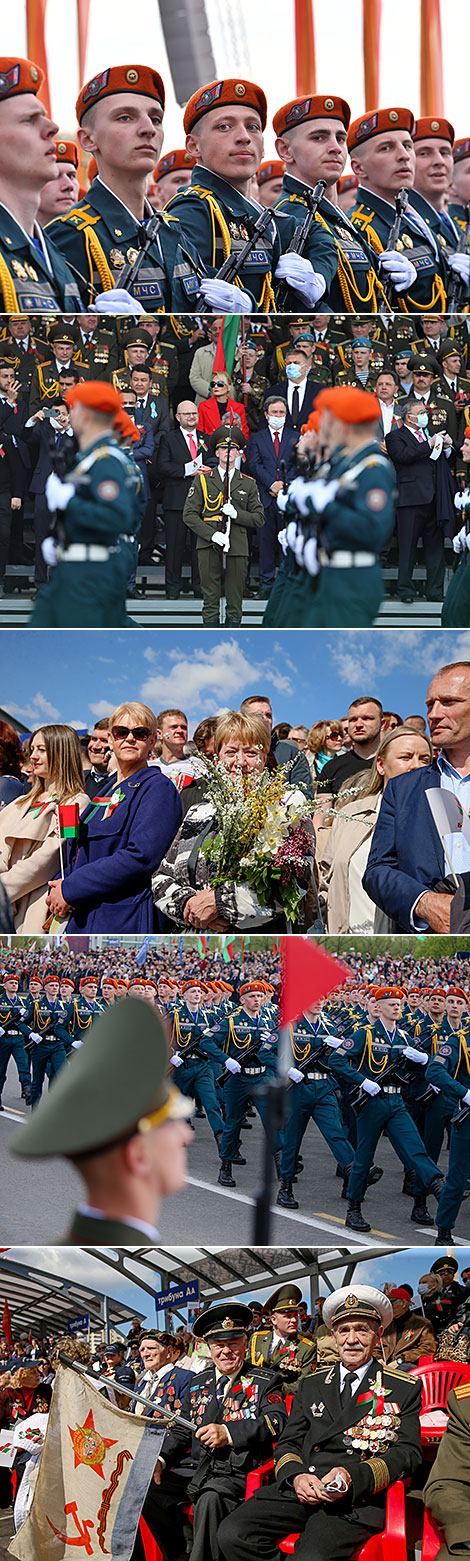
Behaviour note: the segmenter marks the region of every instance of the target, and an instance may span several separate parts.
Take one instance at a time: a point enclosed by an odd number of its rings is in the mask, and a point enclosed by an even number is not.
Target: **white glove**
[[[42,1034],[38,1032],[30,1032],[29,1039],[36,1044],[40,1042],[43,1038]]]
[[[65,509],[76,492],[73,483],[63,483],[54,472],[51,472],[47,480],[45,491],[48,508],[52,511]]]
[[[412,286],[417,276],[417,270],[413,263],[400,252],[393,250],[383,252],[379,259],[379,268],[385,271],[395,287],[395,291],[400,292]]]
[[[207,277],[202,279],[199,285],[199,290],[202,294],[205,302],[212,309],[226,313],[247,314],[252,312],[253,304],[249,294],[237,287],[214,278]]]
[[[170,1062],[173,1067],[178,1068],[184,1064],[184,1060],[179,1054],[175,1054],[170,1058]]]
[[[470,1090],[467,1090],[464,1096],[463,1095],[463,1100],[466,1105],[470,1105]]]
[[[322,513],[326,506],[335,498],[338,487],[338,480],[334,479],[328,482],[319,478],[305,486],[305,496],[309,501],[314,510],[318,513]]]
[[[297,537],[297,523],[295,520],[291,520],[288,524],[286,530],[286,538],[288,547],[294,552],[295,552]]]
[[[466,547],[470,551],[470,534],[467,534],[465,524],[453,539],[452,543],[453,551],[457,554],[465,551]]]
[[[320,565],[318,559],[318,546],[316,538],[310,537],[305,543],[303,555],[303,563],[309,574],[313,577],[317,576],[320,571]]]
[[[293,1066],[288,1069],[288,1076],[294,1083],[303,1082],[303,1076],[302,1072]]]
[[[297,563],[300,567],[303,562],[303,558],[305,539],[302,531],[299,531],[296,540],[294,549],[293,549]]]
[[[362,1089],[367,1095],[374,1096],[381,1092],[380,1086],[374,1081],[366,1079],[362,1083]]]
[[[279,545],[283,553],[285,557],[288,551],[287,534],[287,530],[283,528],[278,534],[278,541]]]
[[[221,512],[231,519],[237,519],[237,511],[235,507],[229,499],[227,502],[223,504],[221,508]]]
[[[2,1027],[0,1027],[0,1036],[4,1034],[5,1032],[4,1028]]]
[[[50,566],[53,566],[57,564],[57,549],[55,541],[52,537],[46,537],[41,544],[41,550],[45,563]]]
[[[466,507],[470,502],[470,491],[467,487],[465,490],[457,492],[454,497],[454,506],[459,510]]]
[[[82,1047],[83,1043],[80,1039],[77,1039],[73,1041],[72,1040],[72,1044],[71,1049],[78,1049]]]
[[[294,253],[284,253],[278,263],[275,274],[277,280],[285,280],[292,288],[303,296],[312,307],[326,291],[326,280],[320,273],[315,272],[311,262],[304,257]]]
[[[216,543],[216,545],[220,546],[223,552],[228,553],[230,545],[230,541],[226,534],[217,530],[212,536],[211,541]]]
[[[284,492],[280,490],[277,495],[277,506],[283,514],[285,511],[289,496],[289,492]]]
[[[225,1065],[227,1070],[232,1074],[236,1074],[241,1072],[241,1065],[235,1060],[231,1058],[227,1058]]]
[[[90,312],[107,313],[115,315],[135,316],[145,313],[145,309],[139,301],[133,297],[124,289],[115,288],[102,293],[96,296],[94,302],[89,306]]]
[[[411,1046],[405,1046],[403,1049],[403,1054],[408,1060],[416,1062],[424,1066],[428,1063],[429,1059],[427,1053]]]
[[[339,1038],[337,1038],[330,1036],[325,1037],[325,1038],[328,1045],[331,1049],[335,1050],[339,1049],[343,1045],[343,1041]]]
[[[441,1091],[438,1087],[432,1084],[431,1083],[430,1087],[432,1091],[438,1095]]]
[[[446,257],[449,268],[454,272],[467,287],[470,281],[470,256],[463,254],[452,254]]]

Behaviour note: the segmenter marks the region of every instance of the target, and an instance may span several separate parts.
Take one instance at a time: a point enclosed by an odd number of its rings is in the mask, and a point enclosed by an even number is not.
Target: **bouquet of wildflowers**
[[[208,777],[208,795],[215,809],[218,822],[217,834],[201,847],[209,866],[211,888],[226,882],[247,882],[256,894],[260,903],[265,905],[274,900],[281,903],[288,920],[296,921],[302,899],[299,884],[311,853],[311,831],[307,823],[311,816],[311,805],[296,788],[288,785],[288,768],[277,768],[274,774],[265,769],[260,775],[230,774],[224,767],[205,760]]]

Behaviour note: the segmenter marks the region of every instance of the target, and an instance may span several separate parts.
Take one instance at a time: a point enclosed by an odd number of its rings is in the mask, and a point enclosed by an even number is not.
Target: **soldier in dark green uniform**
[[[455,495],[454,503],[462,524],[460,529],[453,539],[453,549],[456,554],[460,554],[459,564],[452,576],[443,603],[441,621],[444,628],[457,627],[467,628],[470,621],[470,563],[469,559],[470,541],[470,488],[468,484],[463,490]],[[468,432],[469,437],[465,439],[463,450],[467,452],[466,459],[470,461],[470,426]]]
[[[193,301],[197,293],[197,279],[191,262],[185,261],[179,248],[179,225],[163,217],[159,231],[141,265],[138,277],[132,285],[132,296],[119,288],[119,276],[125,266],[136,259],[139,249],[138,228],[155,214],[145,193],[147,179],[161,148],[163,137],[164,84],[156,69],[135,65],[108,68],[83,86],[77,101],[78,139],[83,149],[95,156],[99,170],[88,192],[67,215],[48,224],[47,232],[72,267],[86,309],[101,295],[101,306],[115,312],[133,314],[133,299],[142,307],[160,310],[176,306],[175,290],[183,278]]]
[[[33,373],[29,401],[29,412],[31,417],[43,408],[51,407],[60,398],[59,375],[74,364],[74,353],[77,349],[78,331],[75,325],[65,322],[50,326],[49,341],[51,349],[51,361],[38,363]],[[81,380],[90,379],[90,370],[81,364],[79,370]]]
[[[237,453],[245,448],[245,436],[239,428],[222,426],[211,437],[210,450],[217,455],[219,464],[210,477],[196,476],[188,493],[183,512],[183,521],[197,536],[197,556],[203,596],[203,621],[206,626],[217,626],[219,622],[220,596],[225,591],[227,606],[226,626],[237,626],[241,623],[243,594],[248,568],[248,551],[247,528],[260,528],[264,523],[264,513],[254,479],[235,469]],[[228,498],[223,498],[227,485],[227,459],[229,463]]]
[[[69,312],[81,307],[78,289],[71,272],[53,243],[46,239],[37,220],[41,190],[58,169],[54,141],[58,126],[50,120],[38,96],[45,75],[34,62],[11,56],[0,58],[0,176],[3,198],[0,204],[0,298],[7,313]]]
[[[122,339],[122,343],[124,350],[125,362],[123,366],[115,369],[112,375],[112,383],[118,391],[132,389],[131,376],[133,368],[145,368],[150,374],[149,393],[166,394],[166,384],[165,375],[150,367],[149,350],[151,346],[151,340],[144,328],[140,326],[131,328]]]
[[[402,187],[412,190],[415,167],[415,155],[412,137],[414,117],[410,110],[399,108],[388,108],[368,113],[351,124],[348,135],[348,146],[353,168],[359,178],[356,202],[352,215],[353,225],[362,232],[372,250],[381,257],[379,269],[384,282],[392,285],[400,310],[406,313],[428,309],[445,311],[448,270],[445,255],[422,217],[415,210],[405,213],[393,257],[388,248],[390,235],[395,219],[395,198]],[[408,281],[403,280],[403,259],[408,259]],[[395,271],[395,258],[398,253],[400,265]]]
[[[129,624],[125,606],[125,585],[119,551],[121,538],[133,532],[135,489],[134,474],[127,453],[119,448],[113,435],[114,423],[121,410],[119,394],[106,382],[90,381],[77,385],[67,396],[72,424],[80,445],[80,456],[66,483],[61,483],[53,472],[47,481],[46,496],[50,508],[61,511],[64,517],[65,543],[58,550],[48,537],[42,547],[47,563],[57,560],[51,581],[38,596],[31,621],[35,627],[85,626],[117,627]]]
[[[335,370],[335,384],[340,385],[348,384],[367,391],[374,392],[377,378],[380,371],[380,365],[373,367],[372,362],[372,346],[368,337],[359,336],[352,341],[350,350],[351,362],[351,367],[343,367]]]
[[[34,372],[38,365],[51,361],[52,353],[48,344],[32,333],[30,316],[23,314],[6,317],[5,332],[0,342],[0,364],[7,363],[13,368],[15,380],[18,385],[18,398],[28,406],[29,393]]]
[[[166,1079],[168,1058],[167,1037],[159,1016],[137,998],[117,1002],[96,1024],[92,1045],[80,1048],[12,1142],[12,1152],[23,1157],[66,1157],[76,1165],[85,1182],[87,1202],[79,1206],[65,1239],[70,1244],[151,1246],[158,1237],[155,1223],[161,1198],[184,1187],[186,1168],[185,1147],[191,1134],[185,1119],[192,1115],[193,1107]]]
[[[453,158],[454,128],[445,118],[432,116],[416,120],[412,133],[416,156],[414,187],[410,192],[410,208],[423,218],[445,256],[450,274],[463,282],[467,294],[470,276],[470,256],[456,253],[461,234],[447,208],[447,199],[453,176]]]
[[[315,221],[323,226],[334,238],[338,254],[338,271],[327,296],[331,310],[377,312],[378,307],[387,307],[383,287],[378,276],[376,259],[362,235],[354,229],[349,219],[337,204],[337,181],[343,171],[347,157],[347,132],[350,121],[350,107],[342,98],[318,95],[293,100],[278,110],[273,119],[277,150],[285,165],[281,199],[274,209],[294,217],[298,224],[303,224],[308,212],[306,192],[313,189],[319,180],[326,182],[326,190],[318,207]]]
[[[207,306],[226,312],[270,312],[275,306],[275,281],[289,283],[304,304],[312,308],[321,297],[326,299],[337,270],[337,249],[331,233],[314,223],[303,256],[286,253],[298,225],[295,219],[274,211],[269,223],[231,283],[217,278],[218,271],[228,257],[238,255],[253,231],[253,225],[264,212],[251,198],[250,187],[261,158],[267,111],[265,93],[253,82],[233,78],[210,83],[192,96],[185,110],[184,121],[188,150],[197,158],[189,186],[170,201],[166,212],[179,218],[182,229],[192,241],[206,274],[198,285]],[[184,310],[193,301],[183,278],[177,308]]]
[[[451,1389],[448,1395],[446,1406],[448,1421],[423,1493],[424,1505],[446,1537],[438,1550],[439,1561],[468,1561],[470,1545],[468,1538],[470,1530],[470,1494],[468,1473],[470,1458],[470,1381],[462,1381]]]
[[[285,1284],[278,1288],[265,1304],[265,1311],[270,1314],[271,1324],[254,1332],[249,1343],[249,1359],[252,1365],[260,1366],[267,1363],[281,1373],[284,1396],[295,1393],[300,1383],[316,1369],[316,1348],[313,1340],[302,1336],[299,1325],[299,1304],[302,1299],[302,1292],[296,1284]]]
[[[105,315],[101,317],[94,313],[83,313],[76,319],[77,331],[77,342],[74,349],[72,361],[80,371],[82,366],[88,370],[89,377],[109,379],[118,362],[118,343],[115,329],[111,328],[113,323],[111,319]]]

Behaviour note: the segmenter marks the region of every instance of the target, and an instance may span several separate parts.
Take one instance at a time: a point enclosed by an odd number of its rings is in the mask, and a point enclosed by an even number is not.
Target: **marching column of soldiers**
[[[23,1098],[34,1105],[73,1051],[88,1043],[93,1024],[117,998],[140,997],[163,1016],[169,1043],[169,1073],[182,1095],[196,1101],[196,1118],[206,1116],[216,1144],[219,1185],[235,1188],[234,1169],[247,1164],[243,1135],[249,1132],[258,1114],[268,1138],[279,1183],[277,1204],[296,1211],[301,1200],[301,1179],[307,1163],[309,1123],[314,1123],[331,1153],[347,1204],[345,1226],[362,1234],[372,1229],[361,1207],[367,1192],[384,1174],[375,1157],[382,1135],[387,1137],[404,1169],[403,1196],[412,1198],[411,1221],[421,1229],[437,1227],[436,1245],[449,1243],[466,1192],[470,1138],[470,999],[461,987],[404,988],[385,985],[352,986],[305,1013],[292,1025],[284,1126],[271,1129],[266,1087],[278,1069],[278,1029],[276,995],[272,983],[258,978],[242,981],[237,991],[226,980],[207,981],[194,974],[178,983],[174,978],[134,975],[129,979],[88,971],[75,983],[69,972],[32,970],[25,993],[18,994],[20,972],[4,971],[0,995],[0,1079],[2,1089],[11,1057],[16,1065]],[[442,1147],[449,1137],[449,1161],[446,1178],[440,1167]],[[435,1216],[428,1210],[428,1197],[438,1203]]]

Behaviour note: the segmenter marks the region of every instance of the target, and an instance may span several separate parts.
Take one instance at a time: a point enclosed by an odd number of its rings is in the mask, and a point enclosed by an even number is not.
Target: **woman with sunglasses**
[[[82,816],[78,840],[71,842],[64,878],[51,884],[48,900],[49,908],[58,917],[68,918],[67,931],[72,933],[113,932],[140,934],[153,931],[154,924],[151,876],[166,853],[181,823],[181,803],[175,786],[155,767],[148,764],[156,739],[157,722],[154,714],[145,704],[125,703],[114,710],[109,722],[110,746],[116,762],[116,771],[107,779]]]
[[[218,429],[223,421],[231,424],[236,420],[248,439],[249,431],[244,405],[234,399],[232,380],[226,371],[216,371],[213,376],[210,388],[211,393],[208,399],[200,402],[199,411],[198,432],[209,436]]]

